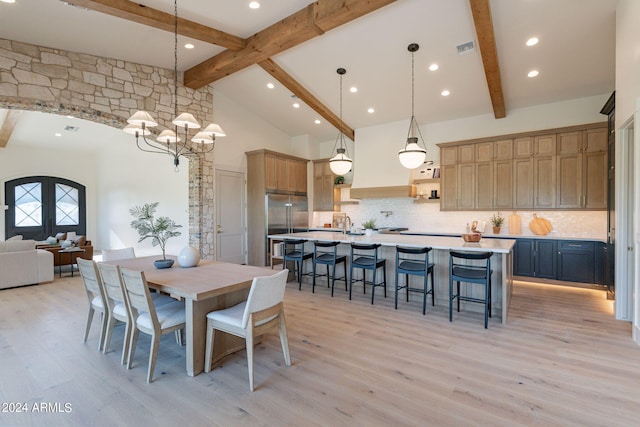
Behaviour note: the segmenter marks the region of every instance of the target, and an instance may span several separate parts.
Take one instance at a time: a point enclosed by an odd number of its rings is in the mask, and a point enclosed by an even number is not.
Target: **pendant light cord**
[[[177,98],[177,77],[178,69],[177,44],[178,34],[177,36],[178,28],[178,17],[177,0],[174,0],[174,91],[173,95],[174,109],[174,117],[178,117]],[[177,135],[177,125],[176,127],[176,137]]]
[[[424,140],[414,114],[415,108],[415,51],[419,50],[416,44],[413,51],[411,44],[409,48],[412,56],[411,68],[412,72],[411,73],[411,116],[409,129],[407,137],[407,145],[408,143],[408,139],[414,135],[413,130],[417,129],[418,134],[422,140],[425,146]],[[419,140],[418,143],[419,146]],[[425,148],[426,151],[426,145]]]
[[[340,127],[339,132],[340,132],[339,136],[340,140],[340,148],[343,148],[344,141],[343,132],[343,96],[342,92],[343,88],[343,74],[340,74],[340,94],[339,98],[340,102]]]

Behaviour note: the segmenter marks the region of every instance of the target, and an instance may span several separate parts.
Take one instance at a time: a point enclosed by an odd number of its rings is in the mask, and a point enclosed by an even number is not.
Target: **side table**
[[[74,270],[73,265],[75,259],[79,256],[84,256],[85,250],[81,248],[75,247],[71,247],[62,249],[57,252],[59,257],[58,261],[59,273],[59,277],[62,277],[62,265],[71,265],[71,275],[73,278]],[[63,262],[64,256],[68,255],[68,263]]]

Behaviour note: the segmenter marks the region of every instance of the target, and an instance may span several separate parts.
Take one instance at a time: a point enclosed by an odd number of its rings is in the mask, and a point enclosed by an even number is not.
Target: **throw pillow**
[[[66,240],[66,233],[57,233],[55,237],[58,240],[56,241],[61,241]]]
[[[57,243],[59,241],[55,238],[57,237],[50,236],[46,239],[46,243],[50,245],[53,245]]]
[[[23,238],[23,236],[21,235],[16,235],[6,240],[9,241],[22,240]]]
[[[76,237],[76,232],[67,232],[66,235],[65,240],[69,240],[73,241],[75,240],[77,236]]]
[[[80,235],[75,238],[74,242],[76,246],[85,246],[86,244],[86,236],[82,235]]]
[[[66,248],[67,248],[72,246],[72,241],[68,240],[65,240],[61,241],[61,247]]]

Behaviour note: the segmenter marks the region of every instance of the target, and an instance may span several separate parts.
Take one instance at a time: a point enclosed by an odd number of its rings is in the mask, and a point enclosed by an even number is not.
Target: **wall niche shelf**
[[[423,204],[426,203],[439,203],[441,199],[439,198],[435,199],[425,198],[417,198],[413,200],[413,203]]]
[[[423,179],[414,179],[413,182],[415,185],[420,184],[436,183],[440,183],[440,178],[426,179],[427,178]]]

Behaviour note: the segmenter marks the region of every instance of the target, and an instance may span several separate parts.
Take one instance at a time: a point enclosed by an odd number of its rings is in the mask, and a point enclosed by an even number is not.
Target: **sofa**
[[[0,241],[0,289],[49,282],[54,280],[53,254],[45,250],[35,248],[36,244],[34,240],[16,240],[12,241]]]
[[[54,260],[54,266],[58,266],[60,262],[60,258],[57,253],[60,250],[66,247],[74,246],[85,250],[81,257],[88,260],[93,260],[94,250],[91,241],[86,239],[86,237],[81,235],[77,236],[74,236],[73,240],[67,240],[66,237],[67,237],[66,233],[60,233],[54,237],[57,243],[54,243],[50,240],[36,243],[36,248],[45,250],[53,254]],[[75,263],[75,259],[80,255],[73,254],[73,263]],[[65,264],[69,264],[68,260],[65,259]]]

